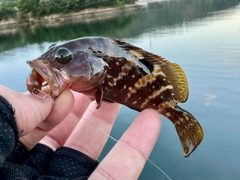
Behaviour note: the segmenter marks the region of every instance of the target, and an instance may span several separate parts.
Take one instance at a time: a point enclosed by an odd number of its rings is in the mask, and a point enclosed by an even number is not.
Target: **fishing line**
[[[171,179],[163,169],[162,169],[151,160],[148,158],[147,160],[153,165],[161,172],[164,174],[162,175],[166,175],[165,176],[168,180],[172,180]]]
[[[171,180],[171,179],[163,169],[162,169],[156,164],[148,158],[147,161],[148,161],[154,166],[161,172],[162,172],[165,177],[169,180]],[[119,140],[118,140],[107,133],[98,128],[100,131],[111,139],[115,141],[115,142],[119,142]]]
[[[47,101],[45,100],[47,99],[52,102],[53,105],[55,102],[53,98],[48,94],[36,88],[33,88],[32,92],[30,93],[33,95],[39,98],[43,101]],[[38,95],[40,92],[43,96]]]
[[[66,108],[59,103],[55,102],[53,98],[48,94],[36,88],[35,87],[32,91],[32,94],[38,98],[39,98],[43,101],[50,101],[54,104],[57,105],[62,108],[69,111],[70,110]],[[171,180],[171,179],[166,172],[162,169],[156,164],[151,160],[148,157],[147,161],[151,163],[156,168],[169,180]],[[119,140],[115,138],[98,127],[95,127],[109,138],[116,142],[119,142]],[[81,119],[82,118],[84,117],[80,115],[73,111],[70,111],[70,113],[75,115],[77,117]],[[98,114],[93,111],[90,112],[96,115]],[[85,121],[89,123],[91,122],[89,121]],[[39,94],[39,93],[43,95],[42,96],[40,95]]]

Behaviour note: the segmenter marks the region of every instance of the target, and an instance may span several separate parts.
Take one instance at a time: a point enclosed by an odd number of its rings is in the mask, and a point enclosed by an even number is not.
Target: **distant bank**
[[[135,4],[129,5],[125,5],[125,6],[121,8],[113,7],[104,8],[88,9],[78,12],[66,14],[58,14],[46,16],[40,19],[34,18],[30,18],[26,20],[22,20],[14,19],[4,20],[0,21],[0,34],[13,32],[13,33],[23,26],[28,26],[32,28],[33,28],[40,25],[49,27],[52,26],[57,26],[63,23],[67,23],[72,22],[70,23],[79,22],[89,22],[108,19],[116,16],[123,13],[132,13],[142,8],[142,4],[137,3]]]

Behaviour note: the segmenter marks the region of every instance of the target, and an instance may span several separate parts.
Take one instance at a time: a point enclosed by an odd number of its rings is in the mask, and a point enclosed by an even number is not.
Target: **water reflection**
[[[204,18],[237,5],[240,1],[240,0],[191,0],[193,1],[185,0],[180,1],[170,1],[158,2],[149,4],[148,8],[140,10],[138,13],[128,14],[119,16],[110,20],[103,21],[99,21],[92,23],[65,24],[57,27],[37,27],[33,29],[26,27],[13,34],[0,34],[0,42],[5,42],[0,44],[0,52],[6,50],[18,47],[21,47],[27,44],[47,42],[55,42],[61,40],[66,40],[84,36],[109,36],[121,38],[135,37],[147,31],[154,29],[161,29],[168,28],[172,26],[175,26],[202,18]]]
[[[165,171],[172,179],[199,180],[240,179],[239,169],[240,135],[239,109],[238,105],[240,101],[240,85],[239,81],[240,75],[240,26],[239,22],[240,16],[240,0],[179,0],[154,4],[134,14],[121,16],[107,21],[88,24],[66,24],[59,27],[48,28],[44,27],[39,27],[34,30],[25,29],[17,34],[0,35],[0,83],[19,91],[26,91],[25,80],[30,68],[25,64],[26,60],[33,59],[42,53],[53,42],[58,42],[82,36],[94,35],[99,36],[112,36],[126,39],[134,44],[164,57],[181,65],[187,74],[190,88],[190,96],[188,102],[181,106],[195,115],[201,123],[205,132],[205,137],[202,143],[190,157],[186,159],[181,155],[181,147],[174,128],[170,122],[164,118],[161,134],[150,158]],[[119,138],[138,113],[127,108],[124,106],[117,120],[112,132],[112,137]],[[147,163],[140,179],[167,179],[153,165]],[[110,139],[103,155],[111,148],[114,142]]]

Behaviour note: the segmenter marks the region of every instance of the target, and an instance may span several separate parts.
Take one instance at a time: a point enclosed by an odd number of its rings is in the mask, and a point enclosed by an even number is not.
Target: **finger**
[[[73,132],[64,145],[73,148],[87,155],[93,159],[97,159],[99,156],[108,138],[109,137],[105,134],[109,134],[112,128],[113,124],[120,109],[120,105],[116,103],[109,103],[103,102],[100,108],[96,110],[97,103],[93,102],[92,102],[86,112],[84,113],[82,118]]]
[[[52,102],[48,101],[42,101],[38,98],[30,94],[29,93],[25,94],[20,93],[8,88],[1,85],[0,86],[0,95],[7,99],[14,109],[16,122],[19,130],[19,136],[22,136],[28,133],[33,130],[36,126],[46,118],[50,112],[52,107]]]
[[[20,138],[20,141],[29,149],[30,149],[36,145],[46,134],[61,122],[62,122],[69,113],[71,110],[73,106],[74,100],[73,96],[70,90],[65,90],[55,101],[55,102],[50,113],[46,119],[36,126],[36,128],[31,131],[31,132]],[[63,104],[67,108],[63,108],[65,109],[59,108],[59,106],[57,106]]]
[[[93,179],[97,179],[101,180],[102,179],[107,180],[107,179],[111,180],[113,179],[117,180],[128,179],[138,179],[139,176],[152,150],[160,132],[161,122],[160,118],[159,113],[154,110],[148,109],[140,113],[140,114],[109,153],[102,161],[97,168],[92,174],[89,178],[89,180]]]
[[[63,146],[70,135],[74,129],[77,125],[82,116],[88,107],[91,101],[90,101],[89,97],[84,95],[80,93],[73,92],[74,97],[75,101],[72,111],[68,114],[64,121],[62,122],[47,134],[47,135],[39,142],[48,146],[54,150],[61,146]],[[64,108],[65,110],[65,105],[62,105],[58,108]]]

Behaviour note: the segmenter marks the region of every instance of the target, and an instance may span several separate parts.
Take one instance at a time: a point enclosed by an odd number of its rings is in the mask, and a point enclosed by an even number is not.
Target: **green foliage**
[[[135,0],[26,0],[12,1],[0,0],[0,20],[17,17],[16,16],[16,15],[18,11],[22,18],[29,15],[40,18],[41,17],[51,15],[51,14],[68,13],[80,11],[87,8],[94,8],[112,6],[122,7],[126,4],[133,3],[137,1]]]
[[[69,13],[79,11],[88,8],[93,8],[111,6],[124,6],[124,4],[129,3],[133,3],[137,0],[66,0],[20,0],[18,4],[18,7],[19,11],[23,16],[29,13],[34,17],[39,17],[46,16],[51,14],[64,13]]]
[[[4,20],[9,18],[13,18],[16,17],[17,7],[17,6],[16,2],[6,2],[6,0],[1,0],[0,3],[0,20]]]

